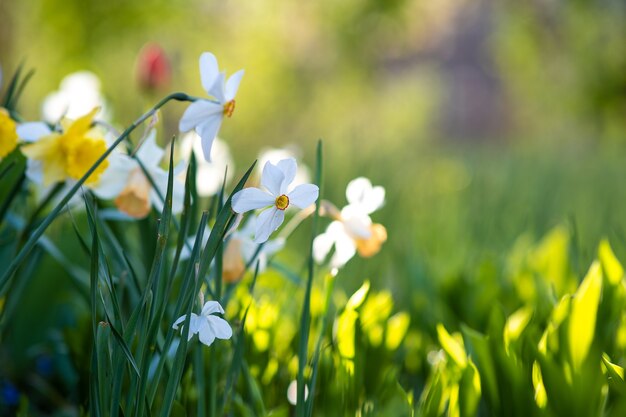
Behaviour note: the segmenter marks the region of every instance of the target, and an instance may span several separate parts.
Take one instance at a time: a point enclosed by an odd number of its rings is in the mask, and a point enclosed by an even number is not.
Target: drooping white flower
[[[88,71],[80,71],[68,75],[61,81],[59,90],[51,93],[44,99],[42,106],[42,114],[45,121],[52,123],[58,122],[62,117],[66,117],[70,119],[75,119],[83,115],[86,109],[97,107],[101,109],[99,116],[99,120],[109,120],[109,115],[108,106],[101,93],[101,89],[100,81],[96,75]]]
[[[218,137],[215,138],[211,150],[211,162],[206,161],[203,156],[203,152],[199,136],[193,131],[187,134],[182,138],[181,145],[181,154],[184,159],[189,160],[193,151],[197,158],[196,187],[198,195],[202,197],[207,197],[215,195],[221,188],[224,183],[224,176],[226,172],[226,184],[232,179],[235,167],[231,153],[227,144]]]
[[[163,208],[163,202],[161,197],[165,197],[167,191],[168,177],[168,172],[158,165],[166,152],[156,144],[156,131],[152,130],[136,153],[136,157],[141,163],[152,179],[156,188],[152,184],[137,161],[129,156],[118,153],[112,153],[117,157],[111,160],[111,167],[103,173],[98,184],[93,191],[100,199],[113,199],[119,210],[134,218],[142,218],[148,215],[153,205],[159,213]],[[183,210],[184,191],[184,184],[175,177],[172,196],[172,214],[178,214]],[[184,161],[174,169],[175,176],[184,165]]]
[[[301,184],[290,190],[290,185],[296,176],[297,166],[295,159],[290,158],[279,161],[276,165],[269,162],[265,164],[262,175],[261,184],[266,190],[252,187],[244,189],[235,194],[232,199],[232,210],[239,214],[256,209],[266,208],[259,215],[256,222],[254,243],[264,243],[269,237],[284,221],[285,211],[288,207],[293,206],[303,209],[314,203],[317,199],[319,194],[319,187],[313,184]]]
[[[200,315],[196,315],[195,313],[191,313],[188,338],[189,341],[195,334],[199,334],[199,341],[206,345],[210,346],[216,338],[221,339],[230,339],[232,336],[232,329],[226,320],[225,320],[213,314],[216,313],[225,314],[222,306],[216,301],[207,301],[203,307]],[[183,315],[174,322],[172,328],[177,330],[179,325],[185,323],[186,315]]]
[[[182,117],[179,124],[179,130],[184,132],[193,129],[200,135],[203,153],[206,161],[211,161],[211,147],[225,116],[230,118],[235,110],[235,97],[241,80],[244,74],[244,70],[239,70],[226,80],[225,72],[220,72],[216,58],[212,53],[206,52],[200,56],[199,65],[202,85],[208,95],[213,97],[216,101],[204,100],[198,100],[189,105]]]
[[[384,205],[385,191],[382,186],[373,187],[368,178],[360,177],[348,183],[346,194],[349,204],[337,213],[329,213],[334,219],[327,228],[325,232],[315,238],[313,244],[313,256],[318,263],[322,263],[334,246],[335,251],[330,260],[330,268],[335,269],[341,268],[358,252],[361,257],[371,257],[377,253],[387,238],[386,229],[382,225],[373,223],[369,215]]]

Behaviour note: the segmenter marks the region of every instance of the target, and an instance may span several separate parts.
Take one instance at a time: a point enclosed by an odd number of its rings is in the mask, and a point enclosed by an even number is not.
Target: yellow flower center
[[[289,200],[288,196],[283,194],[276,198],[275,203],[276,207],[280,210],[285,210],[289,205]]]
[[[18,136],[16,132],[16,126],[15,122],[11,119],[9,113],[4,109],[0,107],[0,159],[3,158],[14,150],[17,145],[18,141]]]
[[[235,109],[235,100],[233,99],[224,104],[224,114],[225,116],[230,118],[232,115]]]

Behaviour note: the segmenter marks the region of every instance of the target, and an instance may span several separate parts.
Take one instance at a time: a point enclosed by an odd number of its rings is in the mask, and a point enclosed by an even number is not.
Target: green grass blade
[[[313,241],[317,233],[317,226],[321,199],[322,153],[322,144],[319,140],[317,148],[316,175],[315,182],[320,188],[320,193],[316,202],[316,209],[313,217],[312,228],[312,235],[309,249],[308,276],[301,316],[298,361],[297,390],[296,417],[304,417],[306,412],[305,395],[305,386],[306,382],[304,373],[308,357],[308,345],[310,326],[310,302],[314,272]]]
[[[244,358],[245,337],[244,333],[246,321],[250,307],[253,301],[251,300],[246,308],[239,327],[234,344],[234,351],[229,370],[227,376],[223,399],[220,413],[217,415],[224,415],[224,411],[228,405],[231,392],[239,376],[242,362]],[[260,263],[257,261],[252,282],[249,289],[250,296],[252,296],[258,275]]]
[[[153,264],[145,290],[151,289],[153,294],[158,294],[157,290],[162,273],[162,265],[169,235],[170,224],[172,217],[172,201],[174,178],[174,163],[173,159],[174,155],[174,141],[172,141],[170,147],[170,158],[167,189],[158,232],[156,253]],[[142,416],[147,402],[146,392],[148,385],[148,378],[149,364],[148,357],[151,351],[151,347],[154,343],[160,326],[160,317],[157,313],[157,304],[161,303],[158,299],[157,302],[153,302],[150,309],[146,309],[146,318],[144,327],[145,331],[139,336],[140,368],[142,372],[137,391],[136,416]],[[148,294],[147,290],[144,294]]]

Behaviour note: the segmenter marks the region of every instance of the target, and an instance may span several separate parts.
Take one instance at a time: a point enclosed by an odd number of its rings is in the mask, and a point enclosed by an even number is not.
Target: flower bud
[[[169,85],[171,77],[171,66],[170,61],[162,47],[154,43],[148,43],[140,50],[137,60],[137,78],[140,89],[145,92],[150,93],[165,89]]]

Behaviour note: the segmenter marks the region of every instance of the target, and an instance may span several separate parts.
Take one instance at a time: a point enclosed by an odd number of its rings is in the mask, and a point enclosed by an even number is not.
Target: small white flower
[[[214,313],[225,314],[222,306],[216,301],[207,301],[204,305],[200,315],[196,315],[195,313],[191,313],[188,341],[197,333],[201,342],[209,347],[216,338],[221,339],[230,339],[232,336],[232,329],[227,321],[213,314]],[[177,330],[179,325],[184,323],[187,315],[183,315],[174,322],[172,328]]]
[[[179,123],[179,130],[184,132],[193,129],[200,135],[204,157],[206,161],[211,161],[211,148],[214,140],[219,130],[224,117],[231,117],[235,108],[235,97],[241,80],[244,74],[244,70],[239,70],[226,80],[225,73],[219,71],[217,60],[213,54],[206,52],[200,56],[199,64],[202,85],[208,95],[213,97],[217,101],[203,100],[198,100],[194,102],[186,109]]]
[[[387,238],[386,230],[382,225],[373,223],[369,215],[384,205],[385,192],[384,188],[380,186],[373,187],[368,178],[360,177],[350,182],[347,187],[346,196],[349,203],[337,214],[333,214],[335,220],[327,227],[326,231],[315,238],[313,244],[313,254],[315,259],[319,264],[323,261],[334,246],[335,251],[330,260],[330,267],[334,269],[342,268],[357,252],[363,257],[370,257],[377,253]]]
[[[317,200],[319,193],[319,187],[313,184],[301,184],[289,191],[290,185],[296,176],[297,166],[295,159],[289,158],[280,161],[275,165],[270,162],[265,163],[260,184],[267,190],[252,187],[241,190],[232,197],[232,209],[237,213],[244,213],[251,210],[266,208],[257,218],[254,243],[264,243],[269,237],[284,221],[285,210],[292,205],[301,209],[306,208]]]

